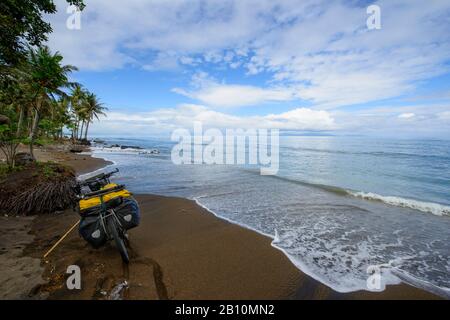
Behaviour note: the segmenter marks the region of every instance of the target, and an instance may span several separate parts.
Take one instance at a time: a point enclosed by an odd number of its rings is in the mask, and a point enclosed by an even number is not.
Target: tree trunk
[[[32,117],[32,111],[28,110],[27,113],[27,134],[29,135],[31,133]]]
[[[79,133],[79,138],[77,139],[82,140],[82,138],[84,130],[85,121],[83,120],[82,122],[81,129]]]
[[[36,108],[32,126],[29,139],[30,141],[30,153],[34,159],[34,141],[36,133],[38,129],[38,125],[39,123],[40,117],[39,113],[38,108]]]
[[[20,136],[23,122],[24,114],[24,106],[20,107],[19,119],[18,120],[18,125],[16,133],[16,138],[19,138]]]
[[[78,138],[78,130],[79,122],[77,117],[75,117],[74,125],[73,136],[73,140],[74,144],[75,142]]]
[[[90,122],[88,119],[86,126],[85,132],[85,136],[84,138],[87,142],[88,131]]]

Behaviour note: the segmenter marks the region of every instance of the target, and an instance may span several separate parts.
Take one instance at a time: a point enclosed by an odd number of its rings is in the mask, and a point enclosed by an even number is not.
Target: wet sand
[[[48,293],[38,289],[49,280],[43,274],[48,269],[46,264],[42,262],[42,254],[30,254],[43,248],[37,240],[40,236],[46,237],[46,243],[54,243],[60,234],[67,226],[68,220],[59,220],[60,215],[52,214],[51,215],[27,217],[17,216],[0,216],[0,271],[0,299],[43,299],[48,297]],[[103,167],[111,163],[102,159],[93,158],[87,155],[73,153],[66,151],[66,147],[58,145],[35,149],[35,156],[40,161],[53,161],[73,166],[79,174],[90,172]],[[48,218],[55,219],[56,228],[43,223]],[[28,147],[20,147],[18,152],[28,152]],[[34,230],[38,225],[42,225],[42,230]]]
[[[142,226],[131,233],[133,247],[139,256],[152,257],[161,267],[164,272],[164,280],[171,298],[180,299],[363,299],[428,299],[436,297],[424,291],[405,285],[391,286],[381,293],[358,292],[347,294],[340,294],[332,290],[298,270],[281,251],[271,247],[271,239],[218,218],[192,201],[176,198],[168,198],[157,196],[144,195],[137,197],[144,212]]]
[[[347,294],[337,293],[298,270],[281,251],[270,246],[271,239],[218,218],[192,201],[186,199],[148,195],[136,195],[141,208],[142,221],[139,227],[129,232],[131,261],[128,266],[123,264],[119,254],[111,244],[95,251],[74,232],[41,264],[32,270],[36,273],[44,271],[42,277],[32,274],[35,281],[31,290],[24,286],[20,295],[16,293],[17,298],[43,299],[108,299],[112,298],[135,299],[433,299],[437,297],[422,290],[406,285],[389,286],[383,293],[358,292]],[[27,221],[21,228],[26,236],[31,223],[31,232],[24,244],[25,248],[20,255],[35,262],[40,261],[43,255],[78,219],[78,215],[70,210],[59,214],[43,215]],[[80,174],[97,169],[108,162],[83,155],[69,155],[62,153],[58,161],[72,165]],[[82,290],[68,290],[65,285],[67,267],[73,264],[80,266],[82,275]],[[128,284],[125,289],[115,292],[124,281]],[[6,289],[4,284],[0,282],[0,292]],[[23,275],[18,275],[18,279],[23,279]],[[9,279],[9,283],[14,283],[14,279]]]

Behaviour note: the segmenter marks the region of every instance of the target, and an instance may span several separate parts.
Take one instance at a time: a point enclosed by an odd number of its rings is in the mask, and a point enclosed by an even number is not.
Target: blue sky
[[[450,3],[444,0],[434,1],[401,0],[393,1],[319,1],[281,0],[277,1],[237,0],[222,1],[144,0],[86,0],[87,7],[81,15],[81,30],[69,30],[66,26],[67,4],[58,0],[59,14],[47,18],[55,29],[49,40],[50,47],[61,52],[65,58],[64,62],[78,66],[80,70],[73,78],[98,95],[109,109],[107,118],[92,126],[93,135],[131,135],[138,136],[168,133],[175,128],[192,126],[192,121],[202,121],[204,126],[224,128],[236,127],[273,128],[302,132],[309,131],[337,134],[355,134],[386,136],[448,138],[450,134],[450,24]],[[377,4],[381,10],[381,30],[369,30],[365,22],[369,16],[366,11],[368,4]]]

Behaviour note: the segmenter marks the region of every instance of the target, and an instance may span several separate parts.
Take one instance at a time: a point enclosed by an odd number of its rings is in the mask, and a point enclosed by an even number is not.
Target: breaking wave
[[[346,191],[351,195],[355,197],[367,200],[378,201],[391,205],[406,208],[417,210],[422,212],[431,213],[438,216],[450,216],[450,207],[436,203],[426,202],[410,199],[403,198],[394,196],[384,196],[374,193],[357,192],[353,191]]]

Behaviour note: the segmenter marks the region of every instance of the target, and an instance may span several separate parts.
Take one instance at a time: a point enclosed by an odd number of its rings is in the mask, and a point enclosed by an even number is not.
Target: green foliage
[[[40,121],[39,126],[40,129],[47,133],[47,135],[55,136],[59,131],[60,129],[60,123],[56,122],[58,121],[53,121],[50,119],[44,119]]]
[[[37,162],[37,164],[42,174],[45,178],[50,178],[55,177],[58,173],[55,169],[57,165],[56,163],[52,162]]]
[[[21,140],[18,138],[13,130],[14,126],[10,123],[5,123],[0,125],[0,149],[6,157],[6,163],[9,168],[15,168],[15,158],[17,151],[18,146]]]
[[[58,141],[57,140],[51,137],[39,137],[41,138],[37,138],[34,142],[36,145],[41,146],[51,145]]]
[[[78,69],[74,66],[64,65],[62,55],[58,52],[52,53],[48,47],[42,45],[51,29],[50,25],[42,20],[42,15],[55,13],[56,8],[53,0],[1,0],[0,5],[0,105],[0,148],[6,156],[8,165],[14,167],[14,160],[19,143],[24,143],[30,145],[30,152],[33,156],[34,143],[47,144],[62,138],[64,129],[69,129],[72,133],[72,138],[75,142],[87,137],[90,123],[104,113],[106,109],[99,101],[96,95],[76,84],[69,81],[69,74]],[[69,3],[76,5],[83,9],[84,5],[82,0],[65,0]]]
[[[1,126],[0,124],[0,139],[3,140],[10,134],[11,130],[10,126],[6,124],[2,124]]]
[[[28,53],[27,62],[23,67],[29,74],[29,83],[31,91],[35,93],[37,98],[50,99],[54,93],[63,96],[66,94],[61,89],[65,87],[69,87],[73,85],[68,79],[68,75],[73,71],[77,70],[77,68],[73,66],[61,64],[63,57],[57,52],[53,55],[47,46],[36,49],[37,50],[31,49]]]
[[[53,0],[1,0],[0,5],[0,64],[14,65],[23,58],[29,45],[34,46],[39,46],[47,40],[47,36],[52,30],[51,25],[43,19],[43,14],[52,14],[56,12],[56,7]],[[67,0],[68,3],[78,6],[82,10],[84,5],[82,0]]]
[[[22,67],[29,76],[25,81],[29,83],[28,87],[32,95],[31,105],[34,113],[30,133],[30,151],[33,155],[33,143],[39,129],[39,123],[46,110],[50,115],[51,123],[56,120],[54,115],[59,113],[52,108],[56,102],[55,95],[62,97],[67,95],[62,89],[74,85],[68,81],[68,77],[71,72],[77,69],[73,66],[67,65],[61,65],[63,57],[57,52],[54,54],[51,53],[48,47],[41,47],[35,50],[30,49],[26,62]]]
[[[58,52],[52,53],[48,47],[42,45],[47,40],[47,36],[52,30],[50,24],[44,21],[43,15],[56,13],[56,7],[53,0],[0,0],[0,148],[6,158],[6,163],[0,161],[0,202],[0,209],[5,212],[27,214],[39,212],[49,212],[66,208],[74,199],[73,185],[76,178],[72,169],[53,163],[31,163],[22,168],[14,165],[19,143],[29,144],[31,154],[33,154],[33,143],[46,144],[62,138],[64,128],[71,130],[74,142],[87,136],[90,123],[106,110],[95,95],[80,86],[69,81],[70,72],[77,70],[74,66],[62,64],[63,58]],[[82,11],[84,7],[83,0],[66,0],[67,3],[77,5]]]
[[[21,140],[15,136],[15,135],[12,128],[14,127],[8,124],[3,124],[1,125],[0,126],[0,148],[3,144],[14,143],[20,143]]]
[[[24,167],[20,166],[16,166],[13,168],[12,168],[6,164],[0,163],[0,182],[8,176],[6,175],[12,174],[10,173],[18,172],[24,169]]]

